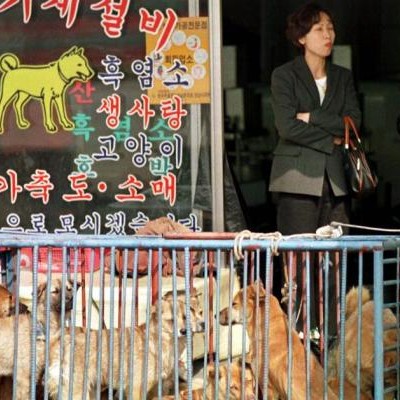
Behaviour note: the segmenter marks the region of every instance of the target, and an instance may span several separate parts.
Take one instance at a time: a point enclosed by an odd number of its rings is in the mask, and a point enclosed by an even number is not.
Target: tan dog
[[[13,295],[8,289],[1,285],[0,286],[0,318],[7,317],[15,314],[16,308],[15,310],[16,300]],[[28,307],[24,304],[18,301],[19,305],[19,314],[24,314],[28,313]]]
[[[14,109],[16,114],[18,127],[23,130],[29,128],[30,123],[24,116],[24,105],[32,98],[39,99],[42,106],[44,118],[44,125],[48,133],[53,133],[57,131],[52,114],[53,106],[58,112],[58,118],[65,131],[74,129],[74,123],[67,117],[65,99],[66,89],[71,86],[74,81],[86,82],[93,76],[94,72],[90,67],[87,59],[84,55],[84,49],[73,46],[56,61],[43,65],[21,65],[16,55],[9,53],[3,54],[0,58],[0,71],[4,73],[1,80],[0,103],[0,134],[4,133],[4,115],[6,107],[14,98]]]
[[[371,299],[369,291],[364,287],[361,290],[362,315],[361,360],[360,373],[361,371],[360,387],[361,393],[371,398],[373,394],[374,376],[374,303]],[[357,383],[357,353],[358,331],[358,300],[359,288],[351,288],[346,296],[346,315],[345,338],[345,377],[348,382],[356,388]],[[385,330],[383,334],[383,342],[384,348],[397,345],[400,332],[394,328],[393,329]],[[384,352],[384,367],[386,368],[395,366],[399,361],[396,355],[396,350]],[[387,308],[383,310],[383,324],[397,326],[398,322],[395,316],[391,310]],[[333,369],[330,373],[333,377],[337,376],[340,365],[340,355],[337,347],[332,352],[331,358],[333,358]],[[392,371],[385,374],[385,382],[390,385],[395,385],[397,376],[396,371]],[[386,398],[393,398],[390,394]]]
[[[8,317],[15,314],[16,310],[16,300],[12,293],[6,288],[0,284],[0,318]],[[4,377],[0,379],[0,386],[1,400],[7,400],[12,399],[12,378]],[[29,313],[28,308],[25,304],[19,302],[19,314],[25,314]]]
[[[38,286],[37,297],[37,323],[35,327],[32,327],[31,315],[19,315],[18,318],[17,375],[17,386],[16,400],[25,400],[30,398],[30,373],[31,347],[31,332],[33,328],[37,331],[36,352],[36,366],[37,380],[44,370],[45,354],[45,344],[44,337],[46,330],[46,292],[47,284],[43,283]],[[11,316],[2,319],[0,325],[0,377],[12,377],[14,365],[14,327],[15,317]],[[61,325],[60,316],[62,297],[62,289],[61,280],[57,279],[51,283],[50,316],[50,323],[49,327],[50,337],[55,337],[58,333]],[[68,281],[65,290],[65,309],[67,313],[72,308],[73,292],[73,288],[72,283]]]
[[[155,305],[152,310],[148,326],[149,332],[149,346],[146,372],[144,374],[146,347],[146,324],[136,327],[133,333],[130,328],[124,328],[123,357],[123,363],[119,360],[120,346],[120,336],[118,330],[114,330],[114,340],[113,357],[111,361],[113,388],[120,388],[119,375],[120,367],[123,367],[123,389],[127,398],[141,399],[143,392],[148,394],[148,398],[156,395],[158,380],[158,358],[159,354],[158,345],[159,338],[158,329],[159,322],[157,306]],[[102,330],[101,350],[98,346],[98,331],[90,331],[90,349],[88,363],[85,365],[86,332],[76,332],[73,374],[73,390],[72,397],[87,399],[96,391],[98,366],[97,368],[98,355],[101,354],[101,388],[107,387],[109,383],[110,365],[109,330]],[[178,340],[178,351],[181,355],[186,345],[186,318],[185,293],[178,292],[176,305],[177,309],[175,315],[173,307],[173,293],[169,292],[163,296],[160,306],[162,314],[161,322],[162,358],[162,375],[164,394],[168,394],[173,384],[174,360],[174,314],[176,319]],[[63,371],[63,380],[61,390],[63,399],[67,399],[71,377],[69,373],[70,363],[71,335],[66,335],[64,342],[64,357],[60,365],[60,343],[53,343],[50,362],[50,376],[48,384],[49,391],[52,398],[57,398],[59,387],[59,374]],[[204,332],[204,322],[197,294],[195,292],[190,299],[190,308],[191,328],[192,332]],[[134,370],[131,376],[133,383],[131,388],[129,381],[130,364],[132,357]],[[82,397],[84,385],[84,372],[87,376],[87,390]],[[134,339],[133,350],[131,352],[131,333]],[[143,387],[144,378],[147,378],[147,387]]]
[[[227,390],[228,388],[229,399],[236,400],[241,400],[243,394],[245,400],[256,400],[256,395],[255,380],[250,366],[246,364],[245,373],[245,384],[243,392],[242,389],[242,366],[241,361],[234,361],[228,370],[228,364],[220,365],[219,368],[218,392],[216,394],[215,383],[215,378],[216,374],[214,365],[210,365],[207,367],[208,377],[208,383],[205,392],[203,388],[196,389],[192,390],[192,399],[195,400],[214,400],[216,395],[218,400],[226,399]],[[179,392],[179,399],[186,400],[189,398],[189,393],[186,389]],[[174,400],[176,396],[172,395],[163,397],[164,400]],[[230,374],[229,390],[228,387],[228,378]]]
[[[262,283],[258,282],[248,286],[246,292],[246,299],[243,299],[243,288],[235,295],[231,309],[232,323],[243,323],[243,309],[246,313],[247,329],[250,340],[250,350],[246,361],[251,363],[253,371],[258,376],[259,386],[263,387],[264,356],[263,358],[266,296]],[[264,395],[268,394],[268,398],[277,399],[286,399],[288,395],[287,381],[288,367],[288,330],[287,317],[275,296],[269,295],[269,363],[268,367],[269,377],[269,388],[263,388]],[[293,357],[292,372],[292,400],[303,400],[307,398],[306,375],[306,356],[304,347],[296,331],[292,330],[291,336]],[[310,353],[310,371],[311,389],[310,400],[320,400],[324,398],[324,379],[323,370],[314,355]],[[220,317],[221,323],[227,325],[229,321],[229,308],[221,311]],[[328,388],[328,399],[337,399],[336,395]],[[259,294],[259,307],[256,309],[257,290]],[[256,324],[256,315],[257,311],[259,316],[259,325]],[[256,342],[258,338],[258,355],[256,351]],[[256,368],[256,359],[258,359],[258,368]]]

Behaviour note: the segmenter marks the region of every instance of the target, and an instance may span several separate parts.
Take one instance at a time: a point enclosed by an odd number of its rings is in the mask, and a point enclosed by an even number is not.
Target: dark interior
[[[250,230],[267,232],[275,229],[275,214],[273,198],[268,192],[269,168],[276,139],[276,134],[270,102],[270,77],[272,69],[296,56],[296,51],[286,39],[284,32],[287,15],[304,2],[296,0],[275,1],[253,0],[245,2],[237,0],[223,0],[223,45],[225,113],[225,140],[229,163],[236,179],[239,192],[248,226]],[[400,220],[400,159],[398,155],[400,150],[400,21],[400,2],[393,0],[362,0],[340,1],[326,0],[319,3],[331,10],[335,19],[336,37],[333,61],[350,66],[353,72],[363,114],[362,133],[369,157],[376,166],[379,178],[378,190],[373,196],[362,200],[353,199],[351,221],[354,224],[386,228],[398,228]],[[352,233],[367,234],[372,232],[353,229]]]

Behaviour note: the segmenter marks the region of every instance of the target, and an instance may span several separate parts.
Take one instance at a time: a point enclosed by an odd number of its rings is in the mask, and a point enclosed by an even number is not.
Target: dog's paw
[[[62,124],[62,125],[65,131],[66,130],[73,130],[75,128],[75,124],[70,121],[64,121]]]
[[[30,126],[30,122],[26,120],[22,120],[18,121],[18,127],[21,129],[28,129]]]
[[[46,124],[46,130],[47,132],[52,134],[56,132],[57,130],[57,129],[56,125],[52,124]]]
[[[180,359],[178,362],[178,374],[181,380],[186,381],[187,381],[187,363]]]

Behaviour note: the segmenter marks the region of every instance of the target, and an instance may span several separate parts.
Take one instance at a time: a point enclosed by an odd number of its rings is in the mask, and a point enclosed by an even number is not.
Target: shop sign
[[[48,26],[40,22],[40,16],[47,12],[56,12],[58,18],[48,23],[58,27],[49,43],[61,51],[54,57],[55,50],[32,55],[30,48],[30,61],[26,61],[25,46],[10,50],[6,37],[0,47],[0,154],[3,160],[0,172],[1,231],[24,232],[51,232],[131,234],[151,219],[164,215],[182,223],[195,231],[200,229],[195,216],[191,212],[191,184],[187,174],[190,164],[190,143],[189,108],[185,105],[209,102],[208,18],[180,18],[172,8],[151,10],[141,7],[135,15],[130,1],[108,1],[90,2],[89,19],[82,10],[85,1],[15,1],[0,1],[0,29],[4,19],[11,18],[16,25],[38,27],[36,40],[40,40],[40,30]],[[121,40],[129,20],[131,30],[145,37],[145,56],[140,58],[112,44]],[[84,36],[97,14],[98,28],[108,40],[101,50],[93,48],[93,37]],[[27,43],[40,49],[42,44],[27,36]],[[65,38],[59,36],[64,31]]]

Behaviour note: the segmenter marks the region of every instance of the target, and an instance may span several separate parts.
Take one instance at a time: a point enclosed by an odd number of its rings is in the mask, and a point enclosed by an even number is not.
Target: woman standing
[[[343,116],[350,115],[359,127],[361,116],[358,101],[350,71],[329,61],[335,39],[335,31],[332,16],[329,11],[314,3],[307,3],[288,17],[287,37],[303,53],[293,60],[273,70],[271,81],[272,103],[279,141],[275,151],[272,165],[269,190],[277,193],[277,228],[284,235],[303,233],[315,233],[317,228],[328,224],[332,221],[349,222],[349,198],[345,179],[341,149],[344,133]]]

